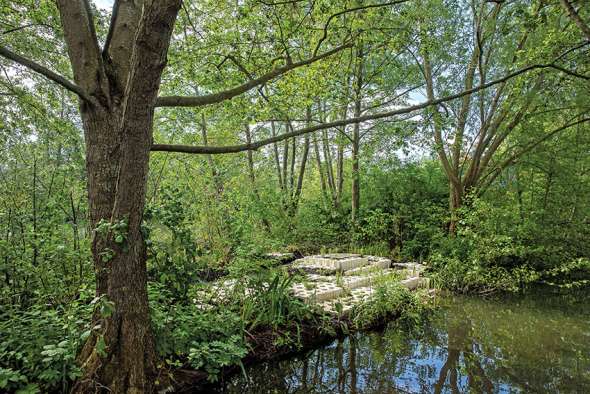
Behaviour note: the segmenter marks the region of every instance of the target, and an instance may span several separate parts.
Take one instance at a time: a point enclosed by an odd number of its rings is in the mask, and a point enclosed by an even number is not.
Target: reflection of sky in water
[[[304,359],[295,359],[248,368],[249,382],[237,375],[222,391],[233,393],[432,393],[476,392],[493,393],[541,392],[590,393],[590,308],[587,294],[572,297],[524,297],[497,301],[466,298],[455,299],[433,314],[429,322],[416,330],[411,331],[394,324],[381,332],[358,333],[352,338],[336,341],[325,347],[312,352]]]

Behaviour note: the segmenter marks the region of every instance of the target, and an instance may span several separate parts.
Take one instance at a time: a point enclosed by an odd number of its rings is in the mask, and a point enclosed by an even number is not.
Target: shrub
[[[80,375],[80,370],[74,361],[78,351],[84,340],[82,333],[87,330],[94,305],[90,303],[94,294],[88,289],[82,289],[78,298],[65,305],[56,306],[37,304],[28,309],[5,308],[0,315],[0,390],[30,392],[67,391],[71,381]]]

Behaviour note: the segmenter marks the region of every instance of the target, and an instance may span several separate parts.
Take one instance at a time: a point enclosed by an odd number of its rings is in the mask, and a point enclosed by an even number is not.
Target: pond
[[[493,393],[533,392],[548,393],[590,393],[590,293],[559,294],[537,290],[526,295],[487,299],[472,297],[449,297],[439,300],[440,306],[425,323],[411,329],[399,323],[391,323],[383,331],[358,333],[296,358],[273,363],[260,364],[246,369],[248,379],[236,374],[220,391],[230,393],[458,393],[472,392]]]

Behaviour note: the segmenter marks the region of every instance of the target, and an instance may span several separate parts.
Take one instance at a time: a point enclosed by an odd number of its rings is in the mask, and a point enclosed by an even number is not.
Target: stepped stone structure
[[[428,284],[428,279],[420,276],[426,267],[417,263],[392,263],[390,259],[373,256],[365,256],[357,254],[343,254],[339,253],[310,256],[294,261],[292,267],[304,273],[304,282],[293,284],[292,289],[294,295],[308,303],[317,305],[327,312],[335,314],[349,312],[355,305],[369,300],[379,282],[386,280],[399,280],[400,284],[412,290]]]
[[[370,300],[374,293],[377,286],[387,280],[397,280],[401,285],[413,290],[428,285],[428,279],[421,276],[426,266],[416,263],[394,263],[389,259],[382,257],[353,254],[336,253],[310,256],[302,258],[284,266],[291,273],[301,273],[302,280],[291,285],[291,291],[293,295],[307,303],[315,305],[327,312],[333,314],[347,313],[356,305]],[[226,301],[230,297],[237,283],[236,279],[229,279],[215,282],[206,289],[199,292],[198,299],[194,300],[197,307],[205,309],[210,308],[212,304]],[[246,287],[245,294],[250,294],[255,291]]]

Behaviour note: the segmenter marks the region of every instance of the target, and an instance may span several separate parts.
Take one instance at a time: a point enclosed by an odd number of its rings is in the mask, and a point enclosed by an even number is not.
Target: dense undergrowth
[[[289,286],[294,278],[280,269],[268,269],[253,275],[229,276],[235,283],[233,290],[225,295],[222,302],[211,303],[195,301],[220,297],[211,284],[195,283],[189,287],[189,298],[178,298],[161,283],[150,283],[149,294],[152,311],[152,324],[160,359],[158,384],[174,385],[175,369],[191,369],[203,371],[209,381],[215,381],[225,368],[242,365],[242,359],[253,351],[252,341],[269,331],[273,333],[271,347],[296,352],[306,344],[301,342],[301,330],[311,326],[317,332],[328,336],[368,327],[386,318],[394,317],[417,321],[425,307],[420,295],[412,293],[395,282],[384,282],[378,286],[375,300],[356,308],[350,317],[336,320],[290,295]],[[61,305],[36,305],[27,309],[4,309],[0,321],[0,388],[5,391],[14,391],[20,393],[66,392],[81,372],[76,362],[76,355],[91,329],[89,321],[94,310],[109,309],[102,300],[93,298],[91,290],[83,287],[75,299]]]

